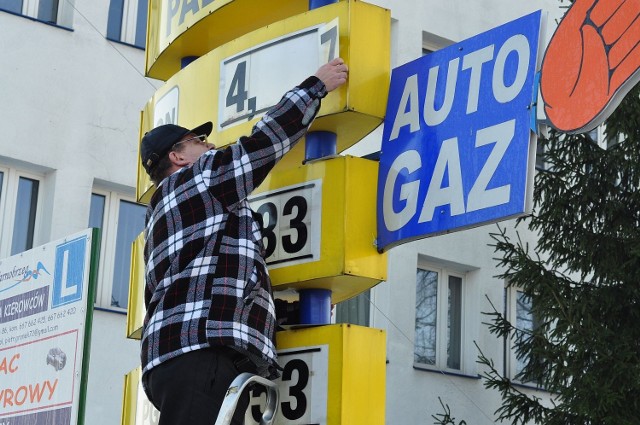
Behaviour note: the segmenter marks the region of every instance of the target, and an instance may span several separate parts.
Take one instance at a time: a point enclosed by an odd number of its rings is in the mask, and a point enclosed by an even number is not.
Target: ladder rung
[[[260,425],[273,425],[278,407],[278,387],[274,382],[256,375],[249,373],[242,373],[236,377],[230,385],[224,399],[217,419],[214,425],[229,425],[235,412],[240,396],[246,387],[253,384],[263,385],[267,391],[267,405],[260,421]]]

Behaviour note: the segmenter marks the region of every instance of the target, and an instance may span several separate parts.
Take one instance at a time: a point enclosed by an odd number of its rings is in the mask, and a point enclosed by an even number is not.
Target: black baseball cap
[[[165,124],[157,127],[144,134],[142,139],[140,148],[140,152],[142,164],[148,174],[156,167],[160,159],[177,143],[186,135],[192,133],[196,135],[210,135],[213,126],[211,122],[207,122],[190,130],[175,124]]]

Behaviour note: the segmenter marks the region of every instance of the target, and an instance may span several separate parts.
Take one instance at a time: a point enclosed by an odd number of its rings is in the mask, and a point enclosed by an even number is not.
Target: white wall
[[[86,404],[85,425],[99,425],[120,424],[124,389],[124,375],[140,365],[139,348],[139,341],[126,338],[125,332],[126,328],[125,315],[102,311],[94,311],[94,319],[92,335]]]

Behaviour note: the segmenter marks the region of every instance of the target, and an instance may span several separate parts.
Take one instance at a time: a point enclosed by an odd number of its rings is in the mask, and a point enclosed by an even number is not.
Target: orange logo
[[[540,85],[546,114],[553,127],[566,133],[577,133],[589,131],[603,122],[615,109],[624,97],[640,79],[640,0],[576,0],[560,23],[549,44],[543,60]]]

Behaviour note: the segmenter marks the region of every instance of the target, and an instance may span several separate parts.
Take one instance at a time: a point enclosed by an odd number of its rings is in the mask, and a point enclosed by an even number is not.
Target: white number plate
[[[265,256],[267,264],[271,269],[320,260],[320,254],[322,195],[322,180],[318,179],[258,194],[249,198],[252,209],[262,215],[263,225],[263,242],[266,252]]]
[[[338,18],[327,24],[309,28],[274,39],[222,60],[220,64],[218,131],[223,131],[235,125],[246,122],[262,114],[277,103],[285,92],[315,73],[319,66],[331,60],[339,55],[338,30]]]
[[[281,378],[277,382],[279,389],[279,405],[276,417],[275,424],[305,425],[312,424],[322,425],[327,423],[328,372],[328,344],[314,347],[306,347],[299,349],[278,351],[279,362],[283,369]],[[259,387],[252,391],[250,404],[245,419],[245,424],[252,425],[259,423],[266,400],[265,390]]]

